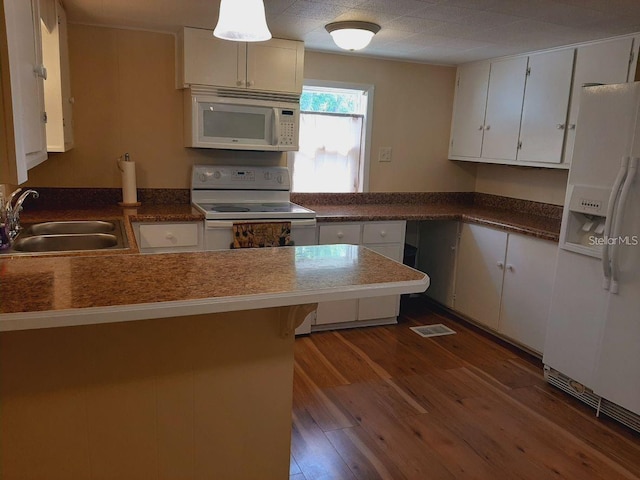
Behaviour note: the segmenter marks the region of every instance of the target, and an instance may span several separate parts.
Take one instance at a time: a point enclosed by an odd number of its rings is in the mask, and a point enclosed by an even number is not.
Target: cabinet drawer
[[[161,224],[141,224],[139,228],[140,236],[140,248],[162,248],[185,247],[196,247],[199,243],[199,229],[197,223],[163,223]]]
[[[360,224],[337,224],[333,225],[321,225],[319,229],[319,244],[360,244]]]
[[[363,237],[363,244],[398,243],[402,243],[404,230],[405,227],[404,222],[392,223],[382,223],[370,222],[364,224]]]

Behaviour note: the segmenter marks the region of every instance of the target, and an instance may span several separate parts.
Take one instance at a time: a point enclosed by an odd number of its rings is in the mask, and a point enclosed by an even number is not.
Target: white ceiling
[[[304,40],[306,48],[320,51],[339,52],[323,25],[340,20],[365,20],[377,23],[383,27],[366,49],[355,54],[430,63],[455,64],[605,38],[640,31],[640,0],[265,0],[268,25],[274,37]],[[176,32],[182,25],[213,29],[217,21],[219,0],[63,0],[71,22]]]

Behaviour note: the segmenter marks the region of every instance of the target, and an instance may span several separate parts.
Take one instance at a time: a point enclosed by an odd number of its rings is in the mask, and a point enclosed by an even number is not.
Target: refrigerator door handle
[[[622,231],[622,224],[624,216],[624,212],[631,187],[637,173],[639,157],[633,157],[630,161],[627,175],[619,197],[617,210],[615,217],[613,240],[611,250],[611,293],[618,294],[618,282],[619,272],[618,257]]]
[[[610,289],[611,277],[611,267],[609,251],[609,245],[608,240],[611,236],[612,228],[614,224],[614,216],[616,204],[621,187],[626,176],[630,159],[629,157],[623,157],[619,171],[612,188],[608,204],[605,225],[605,229],[603,233],[604,243],[602,253],[602,263],[604,278],[603,283],[603,287],[606,291]]]

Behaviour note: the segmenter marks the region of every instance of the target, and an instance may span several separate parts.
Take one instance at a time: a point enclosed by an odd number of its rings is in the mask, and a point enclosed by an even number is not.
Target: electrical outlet
[[[379,162],[391,162],[392,160],[392,148],[390,147],[381,147],[379,150]]]

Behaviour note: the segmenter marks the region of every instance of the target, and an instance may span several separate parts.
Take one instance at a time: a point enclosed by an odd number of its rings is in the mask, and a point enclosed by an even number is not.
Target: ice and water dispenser
[[[562,240],[561,245],[565,249],[601,258],[602,246],[605,241],[604,234],[610,190],[602,188],[578,185],[573,185],[571,189],[567,217],[563,225],[564,229],[561,233]]]

